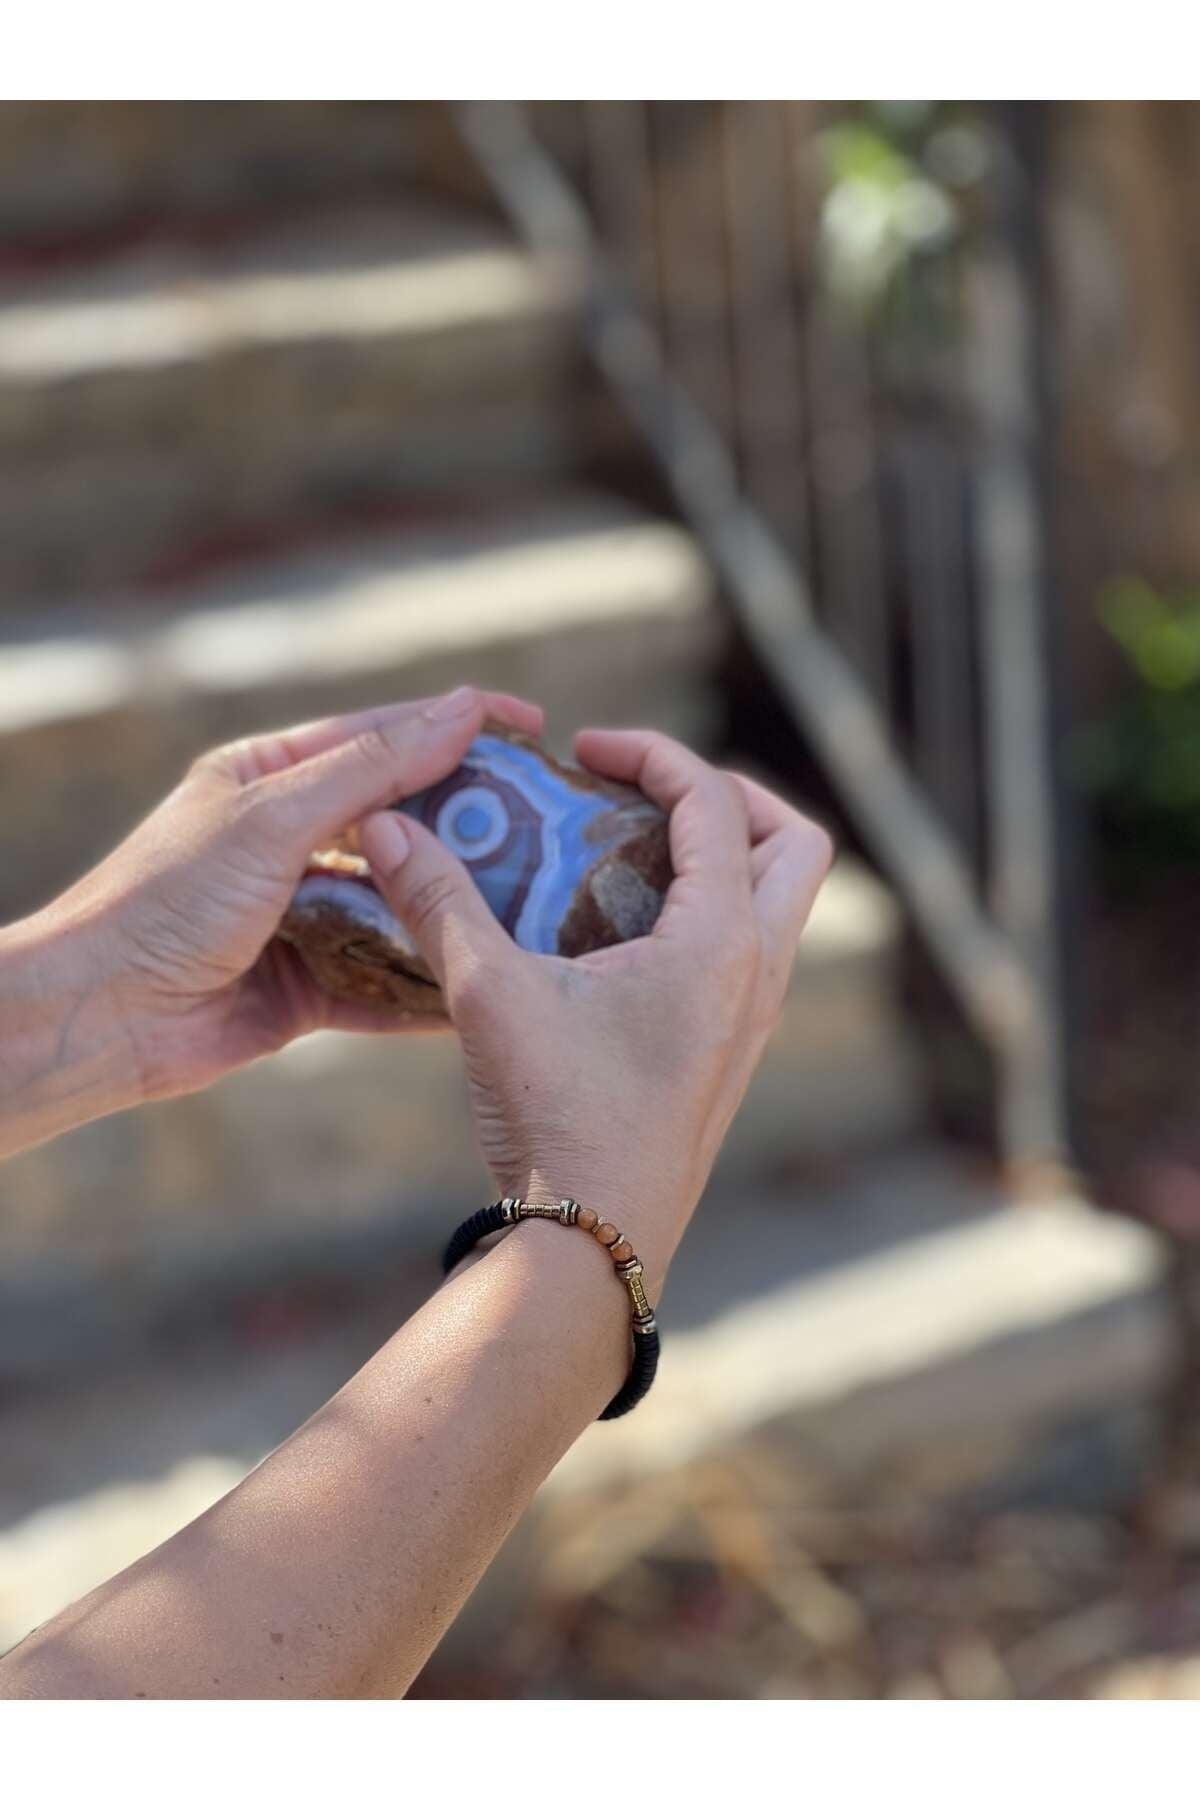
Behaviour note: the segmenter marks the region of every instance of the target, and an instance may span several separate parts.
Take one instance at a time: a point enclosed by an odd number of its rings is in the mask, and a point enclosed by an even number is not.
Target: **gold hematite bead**
[[[639,1272],[628,1277],[628,1290],[631,1303],[636,1316],[645,1317],[651,1314],[652,1310]]]
[[[613,1245],[621,1234],[616,1226],[606,1221],[602,1221],[595,1226],[594,1234],[599,1242],[607,1247]]]
[[[589,1233],[593,1231],[599,1222],[599,1216],[595,1210],[584,1207],[579,1210],[576,1222],[578,1226]]]

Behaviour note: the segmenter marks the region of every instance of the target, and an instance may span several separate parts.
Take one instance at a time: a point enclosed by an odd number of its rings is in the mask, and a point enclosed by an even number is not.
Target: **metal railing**
[[[955,275],[953,333],[932,331],[887,398],[902,417],[881,420],[868,340],[849,308],[835,306],[813,274],[819,199],[802,171],[814,124],[806,103],[467,103],[456,109],[463,138],[513,222],[553,276],[582,279],[584,337],[595,363],[652,451],[684,517],[706,549],[761,663],[911,916],[998,1069],[1000,1139],[1012,1164],[1042,1171],[1069,1163],[1055,923],[1055,839],[1045,671],[1041,521],[1033,471],[1037,397],[1028,283],[1020,259],[1019,184],[1002,165],[993,215]]]

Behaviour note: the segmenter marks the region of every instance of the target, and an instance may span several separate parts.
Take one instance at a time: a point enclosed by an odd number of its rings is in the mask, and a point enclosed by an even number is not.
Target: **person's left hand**
[[[370,1031],[403,1029],[414,1022],[327,996],[310,980],[295,952],[273,936],[311,854],[369,812],[412,794],[453,772],[487,716],[534,735],[542,729],[542,709],[509,696],[463,688],[450,695],[318,722],[226,745],[200,757],[174,792],[99,866],[37,918],[39,938],[50,934],[78,957],[80,983],[129,1042],[141,1098],[160,1098],[200,1089],[235,1068],[320,1027]]]

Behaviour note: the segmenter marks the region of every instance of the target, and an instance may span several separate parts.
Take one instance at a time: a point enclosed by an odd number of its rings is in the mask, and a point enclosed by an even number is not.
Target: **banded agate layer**
[[[536,750],[486,733],[475,740],[456,774],[397,808],[430,828],[468,867],[492,911],[521,948],[549,954],[559,950],[560,930],[587,875],[613,847],[612,816],[624,808],[607,793],[587,791],[572,784]]]
[[[666,816],[637,790],[559,763],[530,739],[492,729],[475,740],[455,774],[396,808],[427,826],[465,864],[494,914],[519,945],[528,951],[576,956],[651,932],[671,878]],[[298,950],[315,982],[333,995],[416,1012],[444,1012],[441,992],[406,931],[371,882],[362,858],[337,848],[315,858],[293,899],[278,934]]]

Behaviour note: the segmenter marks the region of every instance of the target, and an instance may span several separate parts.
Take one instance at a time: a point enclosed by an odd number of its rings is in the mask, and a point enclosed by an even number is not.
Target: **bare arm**
[[[537,733],[542,709],[509,696],[463,688],[456,693],[324,720],[221,747],[199,760],[176,790],[98,867],[36,916],[0,931],[0,1159],[99,1117],[144,1101],[194,1091],[301,1035],[325,1027],[369,1031],[398,1027],[388,1015],[332,1000],[313,985],[292,953],[272,938],[310,853],[368,810],[416,791],[453,770],[487,715]]]
[[[142,1095],[123,1023],[89,968],[90,933],[81,925],[61,924],[45,913],[0,931],[0,1160],[97,1117],[136,1104]]]
[[[223,1501],[165,1545],[33,1635],[0,1665],[0,1694],[14,1696],[387,1696],[405,1690],[550,1469],[621,1384],[629,1355],[628,1303],[605,1254],[582,1234],[531,1221],[444,1287],[326,1407]],[[796,941],[829,859],[827,839],[773,798],[708,768],[681,748],[647,733],[584,733],[579,752],[597,771],[636,780],[670,811],[675,883],[653,936],[573,963],[523,954],[500,931],[461,866],[421,826],[388,815],[367,821],[361,837],[378,882],[439,976],[463,1044],[480,1144],[499,1187],[539,1197],[574,1196],[605,1211],[636,1244],[655,1295],[777,1015]]]
[[[0,1697],[379,1697],[403,1694],[551,1468],[621,1384],[628,1340],[628,1306],[598,1247],[575,1233],[529,1224],[437,1293],[348,1385],[228,1496],[162,1547],[50,1622],[0,1663]]]

